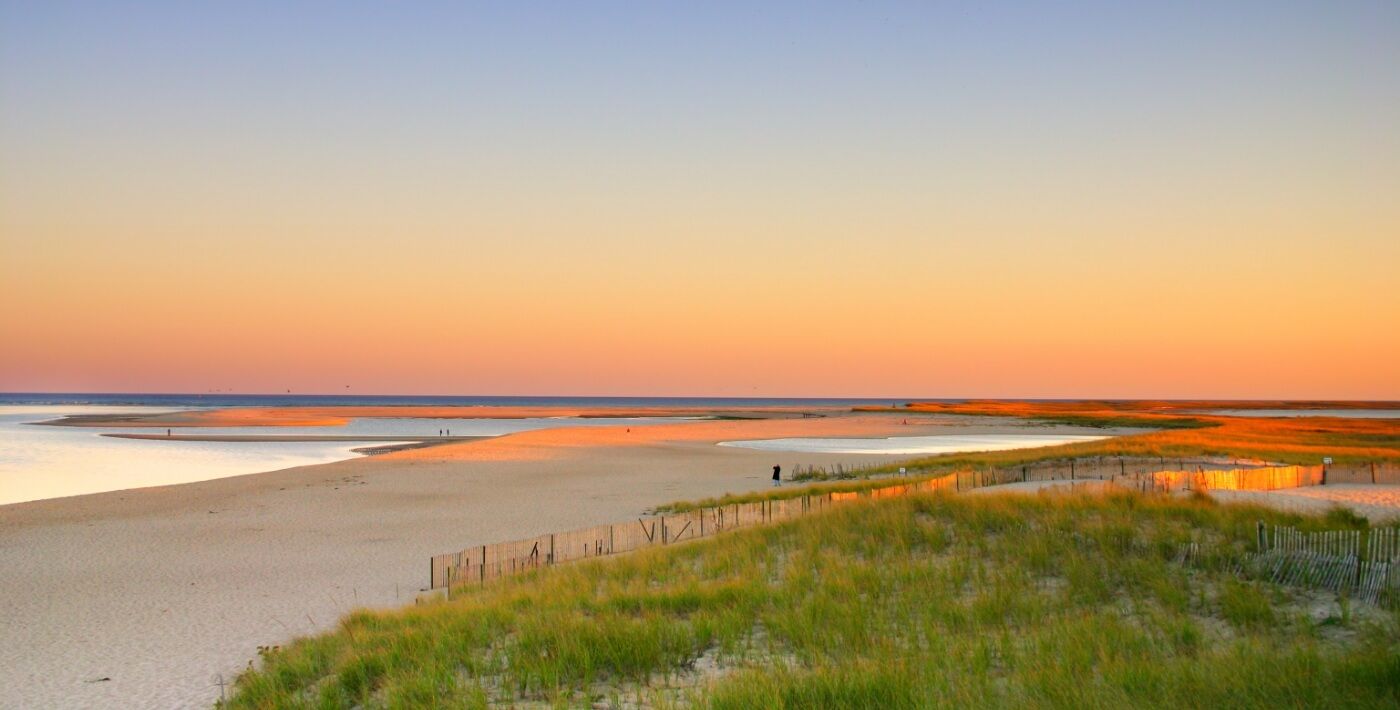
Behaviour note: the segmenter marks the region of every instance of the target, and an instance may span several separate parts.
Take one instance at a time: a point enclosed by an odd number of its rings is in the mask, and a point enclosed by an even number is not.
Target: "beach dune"
[[[766,488],[770,466],[851,464],[894,459],[879,456],[776,453],[715,446],[717,441],[754,438],[917,435],[1027,431],[1026,423],[983,417],[901,417],[885,415],[804,416],[784,410],[758,419],[710,419],[634,427],[614,426],[529,431],[486,440],[453,443],[322,465],[201,482],[0,506],[0,567],[7,575],[0,601],[0,708],[97,707],[190,707],[208,705],[262,647],[331,627],[351,608],[407,605],[427,582],[429,555],[470,546],[632,518],[661,503]],[[301,413],[284,421],[324,420],[327,412]],[[239,411],[240,421],[265,420]],[[1104,433],[1066,427],[1065,432]]]

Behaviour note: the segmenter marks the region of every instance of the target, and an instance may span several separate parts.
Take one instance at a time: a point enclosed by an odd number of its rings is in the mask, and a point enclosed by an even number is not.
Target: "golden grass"
[[[956,461],[986,465],[1007,465],[1045,458],[1103,456],[1154,456],[1161,457],[1218,456],[1253,458],[1297,464],[1319,464],[1325,456],[1341,462],[1400,460],[1400,420],[1329,417],[1272,418],[1221,416],[1193,412],[1204,408],[1267,409],[1325,408],[1330,409],[1397,409],[1400,403],[1264,402],[1059,401],[1047,402],[975,400],[957,403],[919,402],[894,411],[905,413],[998,416],[1025,418],[1080,425],[1153,428],[1157,431],[1105,440],[1037,449],[926,459],[921,462]]]

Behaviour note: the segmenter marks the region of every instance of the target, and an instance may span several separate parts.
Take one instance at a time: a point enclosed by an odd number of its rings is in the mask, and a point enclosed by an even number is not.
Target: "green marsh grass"
[[[274,649],[238,680],[231,708],[573,706],[902,708],[907,707],[1393,707],[1400,699],[1400,636],[1393,612],[1350,609],[1347,633],[1333,634],[1307,609],[1317,601],[1282,588],[1237,581],[1219,565],[1180,566],[1173,561],[1182,544],[1196,540],[1226,558],[1250,550],[1257,520],[1318,530],[1324,520],[1200,500],[1136,495],[1014,497],[935,494],[846,504],[825,513],[666,548],[540,570],[481,588],[457,588],[453,600],[388,612],[356,612],[333,632]]]

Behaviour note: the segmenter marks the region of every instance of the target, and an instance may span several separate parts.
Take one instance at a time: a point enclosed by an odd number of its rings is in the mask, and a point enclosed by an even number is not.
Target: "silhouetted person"
[[[773,485],[777,487],[781,485],[781,480],[780,476],[781,468],[779,465],[774,465],[772,471],[772,477]]]

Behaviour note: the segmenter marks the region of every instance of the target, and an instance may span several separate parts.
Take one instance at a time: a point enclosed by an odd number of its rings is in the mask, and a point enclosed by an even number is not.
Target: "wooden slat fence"
[[[548,565],[626,552],[647,547],[673,544],[715,535],[729,530],[783,521],[826,510],[832,506],[866,497],[892,497],[953,487],[950,475],[936,479],[903,483],[862,492],[838,492],[805,495],[788,499],[759,501],[704,508],[677,514],[643,517],[633,521],[544,535],[528,539],[467,548],[461,551],[432,556],[430,564],[431,589],[440,589],[467,583],[482,583]]]
[[[1269,526],[1259,522],[1258,527],[1257,552],[1247,557],[1246,567],[1253,576],[1286,585],[1326,589],[1374,604],[1400,601],[1400,527],[1304,532],[1291,527]]]
[[[1113,477],[1113,481],[1119,486],[1145,492],[1170,492],[1188,490],[1274,490],[1307,486],[1323,485],[1326,467],[1320,466],[1279,466],[1245,469],[1213,470],[1170,470]]]
[[[1400,484],[1400,463],[1394,462],[1374,462],[1358,462],[1333,464],[1328,466],[1327,483],[1347,483],[1393,485]]]
[[[1263,462],[1232,459],[1187,459],[1095,457],[1041,462],[1013,467],[960,471],[916,482],[905,479],[865,491],[817,493],[786,499],[733,504],[669,515],[641,517],[635,520],[475,547],[433,556],[430,561],[430,589],[442,589],[461,584],[486,582],[544,566],[697,539],[740,528],[791,519],[863,498],[887,498],[941,490],[959,491],[1018,482],[1069,480],[1104,480],[1132,490],[1167,492],[1188,489],[1268,490],[1321,483],[1321,467],[1267,466]],[[1196,470],[1181,470],[1194,465]]]

